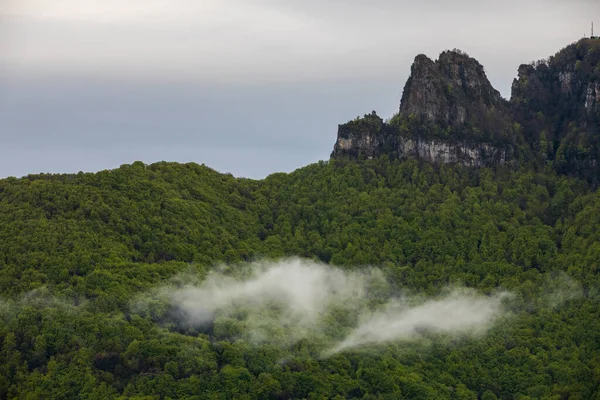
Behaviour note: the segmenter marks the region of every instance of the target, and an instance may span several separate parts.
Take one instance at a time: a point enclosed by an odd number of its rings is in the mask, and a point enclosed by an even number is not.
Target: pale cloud
[[[175,4],[159,0],[125,2],[107,1],[89,1],[84,3],[68,0],[53,2],[37,0],[24,0],[2,12],[7,38],[7,52],[0,56],[13,71],[27,71],[31,73],[75,73],[129,78],[142,77],[210,81],[252,77],[278,81],[282,74],[297,73],[306,68],[309,59],[318,61],[307,69],[324,66],[318,60],[339,48],[339,39],[326,34],[308,18],[247,2],[230,1],[224,2],[201,2],[181,1]]]
[[[251,3],[233,0],[229,0],[225,2],[212,0],[195,1],[185,0],[172,1],[162,0],[130,0],[126,1],[114,0],[19,0],[5,5],[0,11],[1,15],[32,18],[67,22],[72,21],[78,22],[124,24],[150,24],[158,22],[163,24],[171,22],[175,24],[198,23],[207,23],[215,25],[223,23],[238,22],[248,16],[252,17],[256,16],[256,8]]]
[[[245,279],[236,279],[215,269],[202,284],[178,289],[160,288],[156,298],[165,297],[180,310],[181,321],[176,321],[182,325],[205,326],[214,322],[216,328],[225,317],[226,321],[237,320],[244,328],[238,334],[251,343],[266,343],[289,346],[302,339],[315,340],[330,345],[323,355],[328,356],[338,352],[362,347],[366,345],[419,340],[426,331],[459,337],[474,334],[484,334],[505,315],[503,301],[511,296],[507,293],[485,296],[469,289],[447,288],[447,295],[431,299],[420,296],[396,296],[381,269],[365,268],[358,272],[351,272],[306,260],[290,259],[236,266],[235,270],[247,273]],[[133,309],[145,315],[155,296],[143,296],[131,305]]]
[[[223,0],[219,1],[165,0],[8,0],[0,11],[5,39],[0,61],[14,74],[107,76],[111,78],[241,83],[291,82],[364,79],[397,79],[402,81],[415,54],[423,52],[432,57],[449,48],[461,48],[479,59],[491,72],[492,78],[510,80],[520,63],[547,56],[579,37],[587,30],[589,15],[600,11],[600,5],[589,1],[569,2],[534,0],[527,2],[508,0],[502,3],[493,1],[419,2],[380,0],[375,1]]]

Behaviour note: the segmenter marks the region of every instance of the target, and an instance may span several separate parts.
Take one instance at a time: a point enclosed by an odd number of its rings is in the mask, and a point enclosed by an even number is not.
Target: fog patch
[[[449,335],[483,334],[504,314],[503,301],[505,294],[487,296],[462,288],[446,290],[446,294],[435,298],[411,296],[394,291],[379,269],[369,268],[358,271],[349,271],[301,259],[290,259],[277,262],[264,262],[222,269],[209,274],[204,282],[176,289],[171,294],[171,305],[178,309],[183,323],[201,327],[210,324],[214,327],[212,334],[217,338],[243,339],[254,344],[267,343],[290,347],[304,338],[322,344],[324,356],[369,344],[413,340],[429,331]]]
[[[397,300],[390,300],[383,311],[364,315],[359,325],[344,340],[331,350],[330,354],[368,344],[381,343],[402,340],[413,340],[429,332],[459,335],[470,334],[483,334],[503,313],[502,299],[509,297],[506,293],[490,296],[479,295],[474,291],[463,289],[456,289],[447,295],[437,299],[428,300],[421,304],[411,304],[411,299]]]
[[[63,296],[57,296],[51,290],[44,286],[22,293],[13,298],[0,298],[0,314],[14,314],[19,312],[24,307],[31,307],[39,309],[50,308],[58,308],[67,310],[74,312],[81,308],[82,305],[87,305],[87,302],[78,298],[74,299]]]
[[[191,286],[175,291],[172,296],[173,303],[187,316],[186,323],[201,326],[213,323],[216,337],[240,337],[255,344],[272,343],[284,346],[289,346],[304,338],[310,337],[315,339],[327,337],[328,328],[338,319],[348,319],[350,313],[360,313],[365,308],[370,284],[383,280],[380,270],[373,269],[353,273],[298,259],[293,259],[275,263],[256,263],[226,270],[222,268],[210,274],[200,286]],[[238,276],[231,276],[231,269]]]
[[[575,280],[563,272],[557,272],[555,276],[546,280],[542,287],[542,295],[541,299],[542,303],[542,308],[548,307],[551,309],[555,309],[561,307],[567,302],[579,299],[584,297],[584,291],[581,282]]]

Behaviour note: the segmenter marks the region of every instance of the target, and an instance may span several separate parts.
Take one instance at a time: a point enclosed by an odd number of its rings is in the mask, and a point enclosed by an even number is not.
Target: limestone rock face
[[[450,115],[449,102],[446,96],[447,87],[437,66],[434,62],[424,55],[420,55],[416,57],[411,69],[411,75],[405,86],[400,107],[400,114],[407,117],[411,115],[424,116],[426,120],[433,122],[442,121],[446,123],[450,123]]]
[[[475,167],[488,166],[505,163],[511,159],[512,153],[509,149],[497,147],[488,144],[465,141],[453,141],[415,136],[406,136],[399,133],[396,127],[387,124],[374,112],[361,118],[339,126],[337,139],[331,157],[333,158],[347,156],[354,158],[371,158],[386,154],[401,158],[412,158],[435,164],[459,163],[468,166]]]
[[[531,147],[533,151],[547,163],[551,163],[557,172],[582,177],[597,186],[600,182],[600,166],[598,162],[600,155],[600,40],[583,39],[566,47],[548,59],[529,65],[522,65],[519,69],[519,73],[512,86],[511,101],[515,120],[522,126],[525,140]]]
[[[468,120],[489,110],[505,109],[507,104],[498,91],[493,88],[486,76],[483,68],[478,61],[459,51],[444,51],[435,62],[424,55],[417,55],[411,69],[411,75],[404,88],[399,113],[401,117],[421,117],[428,121],[445,127],[465,124]]]
[[[399,155],[409,158],[419,159],[434,164],[442,164],[457,163],[472,167],[476,167],[489,166],[497,164],[503,165],[507,160],[507,151],[487,144],[452,143],[431,139],[413,139],[400,137],[397,146]]]
[[[338,132],[338,137],[331,156],[336,157],[347,155],[355,158],[361,156],[371,158],[384,154],[389,148],[385,143],[391,139],[387,125],[374,111],[363,118],[356,119],[345,124],[339,125]]]
[[[584,107],[588,113],[600,113],[600,80],[595,82],[589,82],[585,94]]]
[[[398,114],[386,123],[374,113],[339,126],[338,137],[331,157],[373,158],[381,155],[414,158],[433,163],[458,163],[472,167],[522,162],[553,168],[556,172],[585,179],[594,186],[600,186],[600,39],[583,39],[566,47],[548,59],[519,66],[517,78],[513,81],[510,101],[504,100],[487,79],[484,69],[478,61],[459,51],[444,51],[435,62],[424,55],[417,55],[411,68],[411,74],[404,87]]]
[[[404,88],[399,113],[392,122],[386,123],[374,113],[339,126],[337,139],[332,154],[334,158],[343,156],[372,158],[384,154],[405,158],[414,158],[433,163],[460,163],[470,166],[480,166],[506,162],[512,153],[508,147],[499,144],[497,139],[502,135],[510,136],[510,125],[507,121],[507,103],[490,84],[481,65],[474,59],[459,51],[444,51],[436,62],[423,55],[417,55],[411,69],[411,74]]]
[[[528,65],[520,65],[517,76],[512,85],[511,102],[513,108],[521,108],[528,112],[555,114],[572,122],[584,123],[585,113],[596,113],[600,111],[600,40],[584,39],[576,43],[568,46],[547,60]],[[524,119],[519,114],[516,119]]]

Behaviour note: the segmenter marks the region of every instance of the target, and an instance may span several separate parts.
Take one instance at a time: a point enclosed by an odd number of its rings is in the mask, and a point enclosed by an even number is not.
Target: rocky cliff
[[[508,146],[497,146],[471,140],[453,140],[449,138],[442,139],[426,135],[410,135],[397,126],[386,123],[374,112],[353,121],[339,126],[338,137],[332,154],[333,158],[348,156],[355,158],[373,158],[385,154],[401,158],[413,158],[432,163],[460,163],[464,165],[476,167],[503,164],[512,159],[512,148]]]
[[[400,106],[399,115],[407,118],[411,116],[419,117],[429,122],[444,126],[459,126],[478,118],[482,114],[487,112],[506,113],[509,104],[503,99],[498,91],[492,87],[480,63],[462,52],[456,50],[443,52],[435,62],[423,55],[416,57],[411,69],[411,74],[404,88]]]
[[[512,158],[514,135],[508,104],[492,86],[479,62],[459,50],[443,52],[435,62],[424,55],[417,55],[411,69],[411,74],[405,85],[398,114],[387,124],[374,113],[339,126],[338,137],[332,156],[373,157],[383,154],[389,154],[399,157],[411,157],[434,163],[460,163],[471,166],[479,166],[505,162]]]
[[[557,172],[578,176],[586,179],[595,185],[599,184],[600,170],[598,163],[600,127],[600,40],[585,39],[568,46],[549,58],[530,65],[521,65],[512,86],[511,105],[514,111],[514,117],[523,127],[524,134],[534,156],[553,166]]]
[[[443,52],[435,62],[422,54],[416,57],[402,95],[398,114],[386,123],[374,113],[340,126],[332,157],[376,157],[383,154],[399,157],[412,157],[435,163],[460,163],[471,166],[493,165],[520,161],[550,165],[559,172],[583,177],[595,184],[599,183],[600,169],[598,161],[600,153],[600,39],[583,39],[560,51],[549,59],[518,67],[518,76],[513,83],[510,101],[505,101],[490,83],[481,64],[464,53],[456,50]]]

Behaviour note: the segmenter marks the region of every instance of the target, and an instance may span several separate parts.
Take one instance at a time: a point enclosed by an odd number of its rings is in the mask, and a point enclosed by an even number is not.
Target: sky
[[[138,160],[147,164],[158,161],[196,162],[236,176],[260,179],[273,172],[288,172],[320,160],[327,160],[336,139],[337,125],[375,110],[386,119],[396,112],[414,56],[423,53],[434,59],[445,49],[462,49],[482,63],[492,84],[507,98],[519,65],[552,55],[565,46],[589,34],[591,21],[595,18],[600,33],[600,0],[458,0],[453,2],[438,0],[106,0],[0,0],[0,177],[110,169]]]

